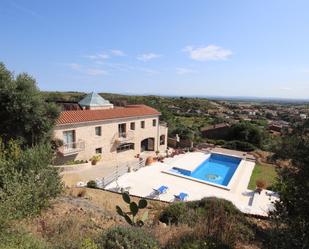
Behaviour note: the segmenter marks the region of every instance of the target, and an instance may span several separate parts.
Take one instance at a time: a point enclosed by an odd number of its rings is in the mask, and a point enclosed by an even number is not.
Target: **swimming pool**
[[[203,162],[196,168],[192,172],[188,170],[175,167],[171,168],[171,172],[194,178],[200,180],[224,186],[228,186],[229,183],[236,170],[242,159],[241,158],[225,155],[220,154],[212,153],[208,159]]]

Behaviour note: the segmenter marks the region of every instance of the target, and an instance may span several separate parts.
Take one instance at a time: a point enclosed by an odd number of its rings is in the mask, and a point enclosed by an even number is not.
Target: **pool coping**
[[[174,172],[170,171],[174,166],[166,170],[160,171],[163,173],[169,174],[172,175],[190,180],[204,184],[216,187],[226,190],[230,191],[231,190],[231,186],[235,181],[235,177],[239,171],[240,166],[242,166],[242,165],[245,160],[243,157],[222,153],[216,152],[211,152],[208,154],[207,152],[207,155],[216,154],[228,156],[240,159],[241,160],[238,165],[236,169],[227,186],[222,185],[206,181],[202,180],[192,177],[181,174]],[[193,171],[201,165],[199,163]],[[182,170],[186,170],[188,169],[184,169]],[[207,160],[207,159],[208,158],[204,159]],[[183,168],[178,168],[181,169]]]

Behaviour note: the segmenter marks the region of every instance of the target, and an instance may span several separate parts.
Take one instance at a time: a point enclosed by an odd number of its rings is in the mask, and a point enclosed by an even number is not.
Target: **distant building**
[[[268,127],[271,132],[280,132],[281,134],[283,127],[284,126],[277,124],[270,124],[269,127]]]
[[[220,123],[222,124],[218,124],[205,127],[201,129],[202,136],[205,138],[214,139],[221,139],[225,138],[228,134],[230,126],[229,124],[225,123]]]
[[[307,119],[307,114],[300,114],[300,118],[304,120],[305,119]]]
[[[283,130],[288,130],[290,126],[288,122],[282,120],[276,121],[270,123],[268,127],[268,128],[271,133],[279,135],[280,132],[280,134],[285,131]]]
[[[101,154],[103,159],[107,160],[112,159],[119,155],[123,158],[129,159],[145,151],[156,151],[165,152],[167,145],[167,126],[159,121],[160,112],[146,105],[130,105],[123,107],[115,107],[108,101],[104,99],[99,94],[90,93],[78,103],[83,109],[66,111],[61,112],[54,129],[54,138],[62,140],[64,145],[59,148],[57,156],[57,162],[60,163],[70,160],[88,160],[94,155]]]

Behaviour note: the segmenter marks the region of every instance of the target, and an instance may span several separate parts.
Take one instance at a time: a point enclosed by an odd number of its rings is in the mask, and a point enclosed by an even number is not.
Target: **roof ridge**
[[[92,121],[108,120],[109,119],[125,118],[154,115],[160,115],[161,113],[155,109],[146,105],[141,105],[131,108],[120,108],[106,109],[84,110],[79,110],[65,111],[61,112],[57,121],[57,125],[63,124],[76,123]]]

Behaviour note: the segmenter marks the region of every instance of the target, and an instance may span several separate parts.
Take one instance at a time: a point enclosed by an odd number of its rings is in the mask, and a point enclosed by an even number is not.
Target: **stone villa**
[[[59,148],[57,159],[59,163],[71,160],[88,160],[93,156],[97,154],[102,154],[102,160],[107,159],[123,158],[128,160],[148,151],[165,153],[167,146],[167,125],[159,121],[160,112],[146,105],[128,105],[124,107],[116,107],[96,93],[90,93],[78,103],[82,110],[74,110],[61,112],[54,129],[54,138],[62,140],[64,145]]]

